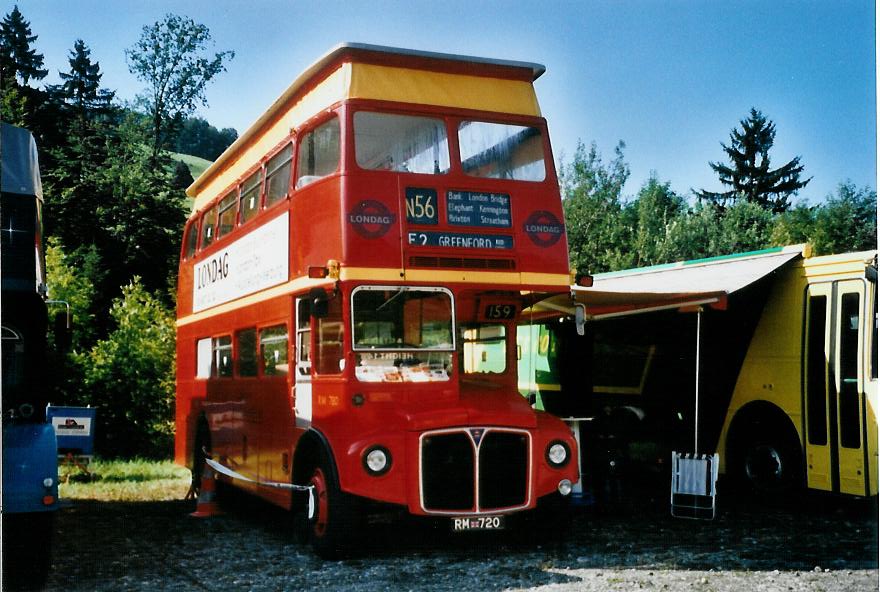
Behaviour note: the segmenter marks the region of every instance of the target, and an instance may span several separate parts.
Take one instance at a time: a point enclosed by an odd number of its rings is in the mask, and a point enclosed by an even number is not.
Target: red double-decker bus
[[[541,65],[344,43],[317,61],[187,190],[195,205],[185,229],[179,269],[176,462],[192,467],[197,480],[207,460],[234,484],[303,514],[310,505],[309,532],[316,551],[327,557],[345,550],[367,509],[394,506],[415,515],[447,518],[454,530],[500,528],[508,516],[566,496],[577,479],[577,443],[559,419],[533,409],[517,390],[516,325],[523,310],[545,296],[569,291],[570,278],[561,202],[545,120],[541,116],[532,82],[545,71]]]

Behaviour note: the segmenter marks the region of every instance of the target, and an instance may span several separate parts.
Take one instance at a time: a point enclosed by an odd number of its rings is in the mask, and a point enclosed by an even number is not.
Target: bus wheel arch
[[[346,556],[352,551],[356,526],[356,512],[353,498],[341,490],[338,474],[331,448],[323,434],[312,429],[302,436],[297,446],[294,456],[294,483],[312,486],[315,505],[315,512],[311,520],[298,520],[296,531],[301,540],[308,541],[319,556],[325,559],[336,559]],[[303,517],[307,502],[306,496],[294,496],[294,514]]]
[[[739,410],[731,423],[726,442],[727,473],[735,484],[764,495],[779,495],[792,492],[802,488],[804,484],[803,460],[799,435],[790,417],[774,404],[766,401],[754,401]]]

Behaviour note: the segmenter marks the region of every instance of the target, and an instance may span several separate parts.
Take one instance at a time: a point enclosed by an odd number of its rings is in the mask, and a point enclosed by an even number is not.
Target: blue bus
[[[55,512],[58,508],[58,474],[56,437],[52,426],[44,420],[49,393],[46,377],[47,295],[41,217],[43,200],[36,145],[31,132],[2,122],[2,168],[0,202],[0,278],[2,289],[0,296],[0,328],[2,332],[2,438],[2,519],[3,587],[38,586],[44,582],[48,573]]]

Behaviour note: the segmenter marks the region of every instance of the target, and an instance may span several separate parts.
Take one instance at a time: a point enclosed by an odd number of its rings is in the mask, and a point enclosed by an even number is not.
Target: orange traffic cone
[[[202,476],[200,489],[197,501],[196,511],[190,514],[191,517],[204,518],[222,514],[216,499],[216,486],[214,472],[206,463]]]

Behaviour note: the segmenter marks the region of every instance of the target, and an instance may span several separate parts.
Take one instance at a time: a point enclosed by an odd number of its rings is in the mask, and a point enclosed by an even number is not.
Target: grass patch
[[[93,477],[87,480],[77,467],[59,466],[59,494],[62,499],[76,499],[106,501],[162,501],[182,499],[188,490],[191,478],[189,470],[170,461],[152,461],[140,459],[121,461],[111,461],[95,459],[88,467]]]
[[[196,156],[179,153],[170,153],[172,160],[180,161],[187,165],[194,179],[197,179],[213,162]]]

